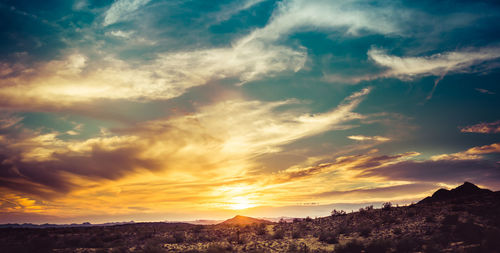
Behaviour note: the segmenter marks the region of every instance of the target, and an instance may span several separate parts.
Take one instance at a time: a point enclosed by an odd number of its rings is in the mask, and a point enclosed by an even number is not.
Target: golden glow
[[[233,210],[240,210],[250,208],[255,206],[247,197],[239,196],[231,199],[231,204],[229,204],[229,208]]]

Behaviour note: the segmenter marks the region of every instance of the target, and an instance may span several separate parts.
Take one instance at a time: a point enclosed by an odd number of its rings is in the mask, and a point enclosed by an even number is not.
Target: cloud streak
[[[389,141],[390,139],[390,138],[379,136],[371,136],[355,135],[351,135],[353,136],[348,136],[347,138],[358,141],[375,141],[382,142]]]
[[[441,77],[449,73],[471,73],[477,71],[470,67],[484,62],[496,59],[500,57],[500,48],[496,47],[485,47],[483,48],[473,48],[456,51],[417,57],[403,57],[391,55],[380,49],[373,48],[368,51],[369,58],[379,65],[389,69],[381,75],[384,77],[394,77],[405,80],[423,76],[437,76]]]
[[[500,120],[495,122],[487,123],[479,123],[474,125],[463,127],[459,127],[461,133],[480,133],[487,134],[500,133]]]

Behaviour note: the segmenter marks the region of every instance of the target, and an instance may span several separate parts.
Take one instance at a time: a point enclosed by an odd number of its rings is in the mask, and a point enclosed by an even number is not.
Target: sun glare
[[[241,197],[236,197],[232,198],[229,205],[228,205],[230,209],[236,210],[240,210],[250,208],[255,206],[247,197],[243,197],[239,196]]]

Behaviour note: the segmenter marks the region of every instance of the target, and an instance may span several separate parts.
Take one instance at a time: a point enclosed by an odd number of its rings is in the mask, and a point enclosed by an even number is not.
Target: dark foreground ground
[[[413,205],[395,208],[388,203],[381,208],[366,207],[354,213],[332,212],[332,216],[313,219],[297,219],[289,223],[284,222],[274,223],[240,216],[218,225],[194,225],[182,223],[140,223],[110,226],[88,227],[30,228],[0,228],[0,252],[500,252],[500,192],[484,191],[471,184],[465,184],[451,191],[438,191],[433,196]]]

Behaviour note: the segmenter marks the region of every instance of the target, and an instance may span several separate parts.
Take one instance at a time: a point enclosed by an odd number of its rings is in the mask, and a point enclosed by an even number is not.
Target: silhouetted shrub
[[[382,210],[387,211],[391,209],[392,205],[392,203],[390,202],[385,202],[384,204],[383,202],[382,209]]]
[[[455,225],[458,223],[458,215],[454,214],[452,214],[445,216],[445,217],[442,222],[442,225],[446,226],[450,226]]]
[[[119,247],[116,247],[111,250],[111,253],[128,253],[129,251],[129,249],[127,247],[123,246]]]
[[[337,253],[360,253],[363,249],[364,248],[362,243],[356,240],[353,240],[345,244],[336,246],[334,252]]]
[[[485,233],[484,238],[481,243],[481,248],[483,252],[493,252],[498,251],[499,248],[500,250],[500,240],[497,238],[500,238],[500,230],[496,229],[494,230],[487,230]]]
[[[392,224],[396,222],[396,220],[393,216],[389,215],[383,215],[382,218],[382,222],[385,224]]]
[[[141,252],[144,253],[161,253],[166,251],[158,244],[154,241],[149,241],[143,248]]]
[[[233,250],[233,249],[230,245],[226,246],[219,245],[217,244],[213,244],[208,247],[206,251],[208,253],[221,253],[232,252]]]
[[[322,231],[319,235],[318,240],[322,242],[324,242],[330,244],[334,244],[338,243],[338,234],[333,232],[326,231]]]
[[[289,244],[287,250],[287,252],[292,253],[299,252],[299,249],[296,244],[292,242],[292,243]]]
[[[101,238],[97,236],[93,236],[86,242],[84,246],[86,247],[93,248],[100,248],[104,247],[104,244]]]
[[[295,239],[300,238],[302,237],[302,233],[298,230],[297,229],[293,231],[292,234],[292,238]]]
[[[470,221],[466,223],[459,223],[457,226],[455,231],[457,236],[460,240],[463,240],[468,243],[480,243],[483,236],[482,235],[482,231],[481,227],[477,225]]]
[[[346,215],[346,212],[342,210],[338,211],[335,209],[333,211],[332,209],[331,216],[333,217],[342,216]]]
[[[416,238],[411,238],[413,239],[408,238],[404,238],[396,242],[396,252],[414,252],[419,250],[421,245],[418,239]]]
[[[185,242],[186,238],[184,232],[178,232],[174,233],[175,244],[176,243],[181,243]]]
[[[389,252],[391,247],[391,242],[387,240],[379,239],[378,239],[370,242],[366,247],[365,252],[370,253],[382,253]]]
[[[436,222],[435,221],[435,220],[434,216],[428,216],[425,218],[425,222],[432,223]]]
[[[307,222],[311,222],[312,221],[312,217],[311,219],[308,215],[304,220]]]
[[[76,248],[81,247],[83,246],[82,239],[80,237],[76,236],[72,236],[65,239],[66,243],[66,245],[70,248]]]
[[[366,237],[370,236],[372,229],[370,226],[371,225],[364,225],[359,228],[359,232],[361,236]]]
[[[402,232],[401,228],[397,227],[393,229],[394,234],[398,235],[402,234]]]
[[[273,239],[283,239],[284,237],[284,231],[281,229],[279,229],[275,231],[273,235]]]
[[[338,225],[338,233],[341,234],[348,235],[352,232],[350,227],[349,227],[347,223],[343,222]]]
[[[416,215],[417,211],[414,209],[409,209],[406,214],[407,214],[407,217],[414,217]]]
[[[54,242],[52,238],[45,236],[40,236],[42,237],[37,237],[30,239],[32,240],[28,243],[28,247],[33,249],[37,252],[52,252],[51,248],[52,249],[54,245]]]

